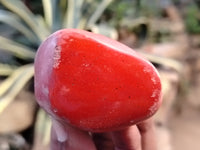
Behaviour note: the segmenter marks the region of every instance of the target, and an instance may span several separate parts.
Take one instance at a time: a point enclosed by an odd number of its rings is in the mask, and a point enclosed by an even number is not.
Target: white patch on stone
[[[154,90],[151,96],[152,98],[156,97],[159,91],[160,90]]]
[[[63,93],[66,93],[70,91],[70,88],[68,88],[65,86],[63,86],[61,90],[62,90]]]
[[[152,77],[151,80],[155,86],[156,82],[156,81],[155,77]]]
[[[71,42],[75,40],[73,39],[68,40]]]
[[[143,69],[143,72],[146,73],[150,73],[152,71],[150,69],[146,67],[146,68]]]
[[[151,115],[155,113],[157,110],[157,102],[154,102],[154,103],[149,109]]]
[[[87,67],[89,67],[90,64],[82,64],[82,66]]]
[[[60,59],[61,57],[61,47],[60,46],[56,46],[55,49],[53,57],[54,64],[53,62],[53,68],[58,68],[61,61]]]
[[[45,96],[48,97],[49,93],[49,92],[48,88],[43,86],[42,91]]]

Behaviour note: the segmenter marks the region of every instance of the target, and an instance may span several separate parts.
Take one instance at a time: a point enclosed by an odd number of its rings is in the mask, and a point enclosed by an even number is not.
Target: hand
[[[75,128],[68,125],[64,127],[64,129],[67,134],[67,140],[64,142],[59,142],[57,139],[56,133],[54,128],[52,128],[51,145],[51,150],[156,150],[156,144],[154,126],[152,119],[150,119],[135,125],[134,125],[122,130],[112,132],[100,133],[89,133]]]

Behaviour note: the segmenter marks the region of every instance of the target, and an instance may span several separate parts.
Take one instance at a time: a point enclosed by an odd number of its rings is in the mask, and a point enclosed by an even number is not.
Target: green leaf
[[[23,24],[18,16],[8,11],[4,10],[0,10],[0,22],[2,22],[7,24],[14,28],[26,36],[29,40],[30,41],[34,43],[38,43],[35,41],[37,41],[36,36],[32,33],[34,32],[29,31],[31,30],[29,29]]]
[[[14,70],[16,67],[17,66],[7,65],[9,64],[4,64],[0,63],[0,76],[7,76],[11,74]],[[1,90],[0,92],[1,94]]]
[[[34,59],[35,55],[35,54],[34,50],[30,48],[16,42],[12,40],[6,38],[2,36],[0,36],[0,40],[1,42],[0,46],[0,50],[4,50],[8,51],[17,57],[21,58],[22,59]]]
[[[183,65],[179,62],[173,59],[162,57],[146,53],[147,52],[139,52],[138,50],[138,54],[139,53],[143,56],[150,61],[154,63],[161,64],[161,65],[169,67],[175,70],[180,73],[181,73],[183,69]]]
[[[44,16],[45,20],[48,25],[48,26],[51,31],[52,32],[53,32],[61,28],[61,10],[59,6],[59,1],[55,0],[42,0],[43,4],[44,12]]]
[[[84,2],[82,6],[82,8],[81,17],[77,28],[82,29],[86,29],[84,28],[89,29],[87,28],[86,27],[87,23],[90,17],[94,12],[95,11],[97,6],[99,5],[98,1],[88,0],[84,0]]]
[[[34,32],[38,37],[40,40],[41,41],[45,40],[46,38],[50,33],[47,29],[48,28],[46,28],[39,26],[36,18],[32,12],[26,7],[22,1],[18,0],[0,0],[0,1],[5,7],[9,9],[15,13],[25,21],[23,22],[27,22],[26,23]]]
[[[88,22],[87,27],[90,27],[94,25],[100,17],[104,11],[113,0],[102,0],[100,4],[99,5],[96,10],[90,18]]]
[[[118,33],[116,29],[111,27],[107,24],[105,23],[100,23],[102,24],[94,25],[89,29],[94,33],[95,33],[103,35],[109,37],[109,38],[117,40],[118,38]]]
[[[44,17],[47,24],[49,28],[51,28],[53,23],[53,12],[52,14],[53,10],[53,7],[52,9],[53,5],[53,1],[51,0],[42,0],[44,13]]]
[[[80,19],[82,15],[81,9],[83,4],[84,0],[68,0],[68,7],[64,18],[63,27],[66,28],[77,28],[79,25]]]
[[[29,80],[33,77],[34,73],[34,69],[33,64],[29,64],[21,67],[15,70],[12,75],[2,82],[0,86],[1,91],[0,94],[0,114],[4,111],[7,106],[13,101],[16,96]]]
[[[50,141],[50,137],[51,129],[52,124],[50,118],[46,112],[44,110],[40,109],[39,110],[36,118],[35,131],[35,135],[34,133],[35,137],[34,138],[36,142],[40,142],[40,146],[42,143],[43,147],[44,145],[48,145]],[[40,139],[40,141],[36,141],[39,139]]]

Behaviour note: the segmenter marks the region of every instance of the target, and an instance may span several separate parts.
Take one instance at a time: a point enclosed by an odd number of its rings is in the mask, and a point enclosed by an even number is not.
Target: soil
[[[173,150],[199,150],[200,148],[200,142],[199,144],[200,136],[200,129],[199,131],[200,123],[200,110],[197,108],[193,106],[188,102],[185,102],[182,107],[182,111],[180,114],[176,112],[173,112],[171,116],[169,125],[171,137],[171,141]]]
[[[171,141],[173,150],[199,150],[200,148],[200,142],[199,144],[200,136],[200,85],[200,56],[200,49],[195,49],[197,50],[190,50],[190,55],[188,61],[190,65],[191,69],[191,78],[190,83],[191,83],[188,90],[188,94],[184,98],[179,100],[178,105],[179,103],[179,110],[178,112],[176,108],[172,109],[173,110],[170,117],[169,122],[169,126],[171,137]]]

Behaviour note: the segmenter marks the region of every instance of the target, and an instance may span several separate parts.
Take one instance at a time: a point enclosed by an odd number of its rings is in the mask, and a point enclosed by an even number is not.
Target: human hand
[[[70,126],[68,125],[64,127],[65,132],[67,133],[67,137],[66,141],[60,143],[57,139],[55,128],[52,128],[51,143],[51,150],[156,150],[156,144],[154,126],[152,119],[148,119],[148,120],[142,122],[136,125],[134,125],[118,131],[101,133],[89,133]]]

